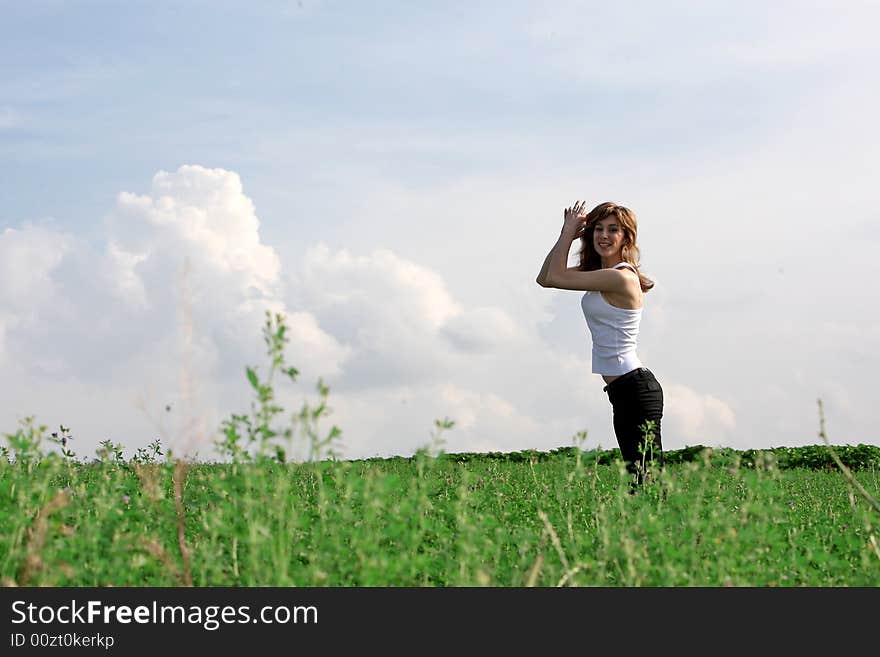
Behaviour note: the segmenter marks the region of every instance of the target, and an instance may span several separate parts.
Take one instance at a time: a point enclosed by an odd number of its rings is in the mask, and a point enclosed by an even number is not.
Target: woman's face
[[[612,257],[620,253],[624,241],[623,232],[621,227],[615,218],[610,217],[599,221],[595,225],[593,235],[593,244],[595,249],[600,256],[607,258]]]

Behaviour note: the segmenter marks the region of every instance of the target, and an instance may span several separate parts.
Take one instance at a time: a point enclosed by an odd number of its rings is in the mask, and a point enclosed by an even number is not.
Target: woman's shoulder
[[[640,281],[640,276],[636,267],[630,263],[626,262],[621,262],[611,268],[620,272],[629,280],[635,282]]]
[[[629,299],[628,303],[632,304],[636,307],[641,307],[644,293],[642,289],[640,276],[637,268],[630,263],[626,262],[621,262],[613,267],[621,272],[627,278],[627,289],[625,296]]]

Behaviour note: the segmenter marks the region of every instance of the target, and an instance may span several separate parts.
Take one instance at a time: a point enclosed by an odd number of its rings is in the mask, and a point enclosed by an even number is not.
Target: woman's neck
[[[603,257],[601,259],[601,264],[602,268],[611,268],[620,263],[624,260],[619,256],[614,256],[607,259]]]

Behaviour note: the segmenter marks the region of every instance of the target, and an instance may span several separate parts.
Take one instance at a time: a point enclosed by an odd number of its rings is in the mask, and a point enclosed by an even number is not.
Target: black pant
[[[628,470],[633,476],[634,482],[637,486],[643,482],[648,463],[652,460],[663,466],[661,434],[661,422],[663,410],[663,390],[651,371],[641,366],[613,380],[602,389],[607,393],[613,408],[613,425],[622,456]],[[653,422],[653,426],[645,425],[646,421]]]

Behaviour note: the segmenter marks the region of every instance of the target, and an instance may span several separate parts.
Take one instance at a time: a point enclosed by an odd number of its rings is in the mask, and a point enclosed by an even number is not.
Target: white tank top
[[[592,336],[592,372],[602,375],[621,375],[643,365],[636,354],[637,341],[642,309],[625,309],[614,306],[604,299],[600,291],[587,291],[583,296],[581,304],[587,324]],[[616,269],[624,266],[636,271],[630,263],[622,262],[612,267]]]

